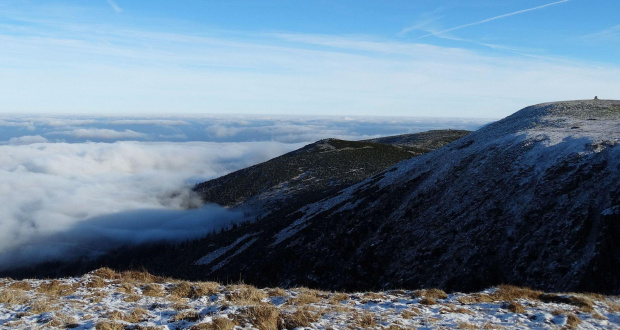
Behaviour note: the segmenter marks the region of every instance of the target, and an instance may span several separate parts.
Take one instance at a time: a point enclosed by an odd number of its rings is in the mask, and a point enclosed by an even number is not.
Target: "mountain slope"
[[[243,208],[247,214],[260,219],[269,216],[267,221],[254,224],[185,244],[151,243],[144,246],[120,248],[94,260],[86,257],[76,262],[55,262],[2,272],[3,276],[20,277],[54,277],[80,274],[104,265],[119,269],[145,267],[158,274],[197,279],[205,277],[204,268],[193,266],[197,259],[215,261],[239,250],[222,248],[217,250],[218,258],[201,258],[208,250],[231,240],[248,248],[249,241],[257,241],[256,231],[269,232],[272,227],[276,230],[282,226],[281,221],[285,219],[287,214],[309,203],[317,201],[353,184],[363,180],[403,160],[414,157],[446,144],[470,133],[462,130],[438,130],[428,132],[400,135],[385,142],[349,141],[334,139],[322,140],[263,163],[231,173],[225,176],[196,185],[194,189],[208,203],[216,203],[224,206]]]
[[[239,235],[234,233],[219,238],[219,243],[205,252],[226,246],[228,253],[210,263],[196,264],[196,270],[217,278],[230,278],[236,275],[254,283],[286,285],[298,284],[341,289],[388,287],[439,287],[449,290],[472,290],[503,282],[526,285],[553,290],[583,290],[620,293],[620,246],[620,175],[620,102],[597,100],[550,103],[529,107],[486,127],[442,149],[402,162],[382,173],[342,191],[334,196],[287,214],[279,214],[266,226],[251,226],[240,230],[249,236],[237,242]]]
[[[270,160],[197,185],[194,190],[200,194],[204,201],[230,207],[235,206],[257,209],[258,213],[273,212],[277,208],[303,205],[333,193],[369,177],[401,161],[433,150],[469,134],[469,131],[455,130],[438,130],[427,132],[402,135],[366,141],[347,141],[336,139],[326,139],[308,145],[300,149]]]

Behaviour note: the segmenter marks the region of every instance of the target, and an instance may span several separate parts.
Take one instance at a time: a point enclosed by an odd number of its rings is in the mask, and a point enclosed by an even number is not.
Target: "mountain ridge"
[[[227,267],[260,283],[262,278],[270,278],[279,283],[350,289],[365,287],[438,287],[450,290],[475,290],[489,284],[506,282],[555,290],[579,290],[618,292],[618,247],[615,239],[618,235],[616,205],[620,205],[620,188],[613,182],[618,182],[619,148],[614,148],[620,141],[620,101],[597,100],[548,103],[528,107],[443,148],[398,164],[382,173],[343,190],[334,197],[309,205],[287,216],[289,224],[246,252],[248,257],[236,256],[243,261],[228,260],[229,264],[210,274],[218,277],[225,276]],[[597,197],[601,190],[609,196]],[[260,263],[252,262],[260,255]]]
[[[143,267],[156,274],[199,279],[209,278],[226,282],[242,279],[248,283],[263,286],[303,286],[336,290],[360,290],[437,287],[449,291],[473,291],[503,283],[528,286],[549,291],[586,291],[616,294],[620,292],[620,186],[620,105],[620,101],[604,100],[588,100],[546,103],[528,107],[441,148],[397,164],[360,182],[306,204],[275,208],[259,221],[179,246],[134,250],[130,260],[119,261],[127,251],[118,251],[97,262],[114,268]]]

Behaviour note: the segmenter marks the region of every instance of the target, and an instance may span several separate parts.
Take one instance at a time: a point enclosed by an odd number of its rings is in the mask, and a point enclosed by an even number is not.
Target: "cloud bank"
[[[448,128],[473,130],[490,121],[489,119],[469,118],[386,117],[332,116],[296,116],[240,115],[235,116],[215,115],[165,117],[155,118],[133,117],[64,117],[60,116],[48,117],[40,116],[0,115],[0,145],[5,144],[40,142],[67,142],[72,143],[91,142],[112,142],[116,140],[133,140],[157,142],[186,142],[190,141],[221,142],[274,141],[288,143],[309,143],[326,138],[338,138],[352,140],[358,140],[395,134],[412,133],[434,129]]]
[[[190,210],[186,208],[200,204],[187,188],[194,184],[274,157],[302,146],[275,142],[219,143],[198,142],[176,143],[161,142],[67,143],[35,143],[36,137],[19,139],[22,143],[0,146],[0,198],[3,202],[0,210],[0,270],[61,257],[65,260],[70,256],[93,255],[124,244],[136,244],[156,240],[183,240],[197,237],[248,218],[241,211],[232,211],[213,205]]]
[[[398,117],[329,117],[255,116],[115,117],[82,117],[5,115],[0,118],[0,207],[0,270],[48,260],[99,254],[125,244],[136,244],[158,240],[179,241],[198,237],[240,221],[248,220],[248,215],[213,205],[199,207],[200,201],[189,189],[193,185],[272,158],[317,140],[330,137],[355,140],[443,128],[475,129],[487,121],[479,119],[445,119]]]

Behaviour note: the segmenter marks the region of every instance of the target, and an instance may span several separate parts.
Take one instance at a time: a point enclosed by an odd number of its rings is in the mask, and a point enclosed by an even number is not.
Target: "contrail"
[[[497,16],[479,21],[462,25],[444,30],[437,32],[427,34],[418,38],[423,38],[433,36],[452,31],[468,27],[485,23],[491,21],[511,16],[523,13],[540,9],[546,7],[566,2],[571,0],[562,0],[551,3],[531,8],[517,11],[510,13]]]
[[[114,11],[118,13],[122,12],[122,8],[121,8],[112,0],[106,0],[108,4],[112,7]]]

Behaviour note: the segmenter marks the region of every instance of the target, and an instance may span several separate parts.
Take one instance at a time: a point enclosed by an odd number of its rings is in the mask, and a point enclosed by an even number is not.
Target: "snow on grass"
[[[104,268],[80,277],[49,280],[22,280],[0,279],[0,327],[22,329],[41,328],[108,329],[287,329],[299,328],[322,329],[358,328],[399,329],[424,328],[429,329],[452,328],[552,329],[561,327],[591,329],[620,327],[620,298],[595,294],[568,293],[556,294],[509,286],[500,286],[474,293],[446,293],[438,289],[348,293],[323,291],[306,288],[269,288],[261,289],[245,284],[223,285],[213,282],[190,282],[158,277],[142,272],[127,272],[119,273]]]

